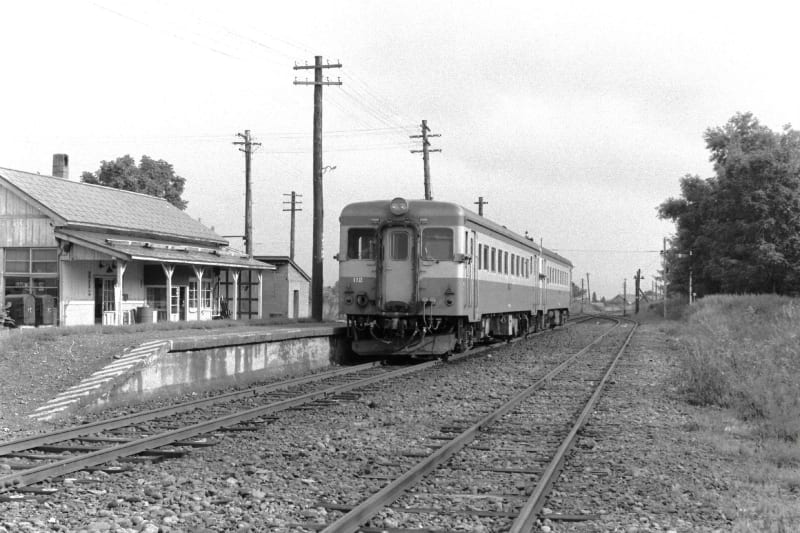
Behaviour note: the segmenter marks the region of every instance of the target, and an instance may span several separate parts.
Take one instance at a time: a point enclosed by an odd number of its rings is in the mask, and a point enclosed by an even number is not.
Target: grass
[[[774,438],[794,443],[800,442],[800,322],[800,300],[771,295],[734,296],[721,295],[704,298],[692,306],[680,335],[683,351],[678,385],[689,402],[698,405],[713,405],[732,409],[740,419],[751,424],[760,438]]]

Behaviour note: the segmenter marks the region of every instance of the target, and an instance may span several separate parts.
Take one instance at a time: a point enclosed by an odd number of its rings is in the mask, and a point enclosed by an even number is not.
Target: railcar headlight
[[[393,199],[390,203],[390,211],[393,215],[398,216],[402,215],[407,213],[409,209],[408,202],[402,198],[398,197]]]
[[[366,293],[358,293],[356,297],[356,302],[358,306],[362,307],[366,307],[368,303],[368,299]]]

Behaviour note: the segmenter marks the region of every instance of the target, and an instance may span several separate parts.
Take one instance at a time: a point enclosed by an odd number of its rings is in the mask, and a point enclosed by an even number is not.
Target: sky
[[[186,181],[187,213],[223,235],[244,234],[244,156],[233,143],[248,128],[258,145],[252,156],[255,254],[289,255],[290,217],[283,204],[291,190],[303,196],[297,219],[296,262],[311,272],[313,87],[293,84],[314,74],[292,67],[312,63],[316,55],[343,67],[324,70],[330,80],[343,82],[323,88],[323,165],[331,167],[324,175],[324,285],[332,285],[337,278],[338,216],[346,203],[396,197],[423,198],[423,166],[417,138],[423,118],[434,134],[430,162],[433,199],[458,203],[474,210],[479,195],[486,199],[485,216],[523,235],[525,231],[574,263],[573,279],[579,286],[588,273],[591,291],[608,298],[632,288],[636,269],[642,269],[644,289],[650,289],[659,268],[663,239],[675,233],[673,224],[657,219],[658,204],[680,194],[679,181],[685,174],[714,175],[702,135],[707,128],[721,126],[738,112],[751,112],[772,130],[800,122],[800,71],[797,67],[797,35],[800,10],[788,2],[670,2],[404,1],[173,1],[169,0],[1,2],[0,167],[51,174],[53,153],[69,154],[71,180],[123,155],[167,160]],[[230,244],[243,248],[242,240],[234,237]]]

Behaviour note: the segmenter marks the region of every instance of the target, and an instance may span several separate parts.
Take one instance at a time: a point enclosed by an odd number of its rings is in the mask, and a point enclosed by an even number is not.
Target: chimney
[[[69,159],[67,154],[53,154],[52,174],[53,176],[69,180]]]

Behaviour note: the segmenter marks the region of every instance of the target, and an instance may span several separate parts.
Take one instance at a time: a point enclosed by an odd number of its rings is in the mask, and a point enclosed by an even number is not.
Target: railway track
[[[12,470],[11,474],[0,476],[0,493],[15,489],[19,498],[26,492],[40,493],[48,490],[40,488],[26,491],[27,486],[80,470],[98,470],[100,466],[115,462],[119,464],[105,469],[106,473],[123,471],[125,459],[138,455],[150,460],[185,455],[192,447],[202,447],[214,444],[209,438],[195,438],[219,430],[238,431],[269,422],[269,417],[278,412],[314,402],[333,399],[351,390],[420,370],[436,361],[413,366],[395,367],[371,363],[342,368],[267,385],[73,427],[0,444],[0,462]],[[0,494],[0,500],[15,498]]]
[[[319,503],[330,511],[342,515],[328,524],[294,524],[301,528],[321,530],[325,533],[361,531],[366,533],[397,532],[450,532],[454,515],[469,516],[486,531],[529,532],[539,517],[546,497],[581,429],[588,419],[615,367],[635,331],[635,325],[627,327],[622,338],[609,339],[613,332],[620,329],[621,321],[583,349],[556,366],[528,387],[514,395],[501,405],[484,412],[475,407],[441,428],[438,434],[429,436],[427,448],[434,451],[409,468],[402,464],[384,464],[375,477],[389,480],[379,490],[353,505]],[[392,517],[388,523],[395,527],[387,527],[387,515]],[[553,519],[567,519],[571,517],[549,517]]]
[[[10,474],[0,475],[0,502],[23,498],[28,494],[47,494],[51,488],[30,486],[81,470],[101,470],[111,474],[127,470],[126,463],[177,457],[190,453],[191,449],[214,445],[214,440],[206,436],[214,431],[247,431],[267,424],[276,413],[309,404],[346,399],[347,392],[415,372],[420,372],[440,363],[436,360],[409,366],[386,366],[380,363],[370,363],[343,368],[169,406],[57,430],[0,444],[0,463]],[[451,357],[451,361],[481,353],[481,348]]]

